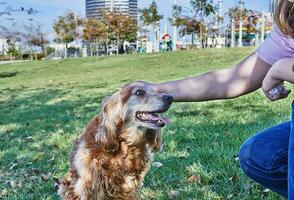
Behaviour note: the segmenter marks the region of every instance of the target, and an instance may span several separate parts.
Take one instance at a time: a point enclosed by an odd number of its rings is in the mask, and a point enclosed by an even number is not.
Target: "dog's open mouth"
[[[136,118],[141,122],[145,124],[147,127],[160,128],[164,127],[168,122],[168,118],[166,117],[161,117],[159,113],[161,113],[160,111],[158,112],[154,112],[138,111],[136,114]]]

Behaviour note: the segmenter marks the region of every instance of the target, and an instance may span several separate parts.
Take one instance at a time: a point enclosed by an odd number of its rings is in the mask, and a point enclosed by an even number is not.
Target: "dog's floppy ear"
[[[155,139],[154,140],[154,144],[153,142],[152,149],[155,151],[161,151],[162,145],[161,136],[162,138],[162,133],[160,132],[159,131],[156,135]]]
[[[146,138],[147,142],[151,147],[153,151],[157,151],[161,150],[162,145],[161,140],[162,134],[161,130],[149,129],[145,135],[145,140]]]
[[[95,137],[96,142],[98,142],[100,147],[105,151],[109,152],[117,150],[119,146],[118,141],[118,137],[119,127],[122,122],[121,113],[120,114],[121,108],[121,104],[118,93],[113,95],[113,96],[105,98],[102,104],[100,116],[100,121],[98,129],[96,134]]]

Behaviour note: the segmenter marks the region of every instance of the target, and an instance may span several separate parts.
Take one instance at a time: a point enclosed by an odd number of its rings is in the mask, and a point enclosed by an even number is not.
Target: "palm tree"
[[[145,9],[140,10],[141,15],[140,17],[143,22],[144,25],[147,26],[151,25],[153,27],[154,37],[154,48],[155,52],[158,52],[159,50],[159,36],[160,20],[164,19],[163,18],[163,15],[160,15],[158,11],[158,7],[155,1],[153,0],[151,4],[148,8],[143,8]]]
[[[240,7],[236,6],[229,8],[229,11],[224,15],[228,15],[230,20],[231,26],[231,47],[234,47],[235,41],[235,25],[236,21],[239,21],[240,19],[240,15],[242,18],[246,18],[248,14],[248,10],[246,9],[242,9],[241,11]]]
[[[214,5],[212,0],[191,0],[190,3],[192,7],[195,12],[195,17],[200,17],[200,33],[199,31],[200,38],[202,45],[202,47],[203,49],[206,38],[205,40],[206,25],[205,27],[205,18],[206,18],[212,14],[215,14],[217,9],[218,8]]]
[[[176,5],[176,0],[174,0],[173,9],[173,11],[172,18],[168,18],[169,21],[173,27],[173,36],[174,50],[176,50],[177,36],[179,27],[182,25],[183,25],[183,19],[182,14],[183,10],[181,6]]]

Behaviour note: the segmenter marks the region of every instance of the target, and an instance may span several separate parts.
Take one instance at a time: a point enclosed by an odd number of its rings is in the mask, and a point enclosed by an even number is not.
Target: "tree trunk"
[[[203,37],[202,33],[203,35],[202,25],[201,23],[200,28],[200,35],[199,36],[201,37],[199,37],[201,44],[201,48],[204,48],[203,43]]]
[[[109,34],[107,30],[107,37],[105,38],[106,40],[106,45],[105,43],[106,51],[106,55],[108,55],[108,42]]]
[[[105,48],[106,54],[106,55],[110,54],[108,52],[108,47],[109,49],[108,44],[108,40],[106,40],[105,46],[106,50]]]
[[[92,58],[93,54],[93,43],[90,43],[90,55]]]
[[[120,38],[118,37],[117,37],[117,54],[118,56],[119,52]]]
[[[30,46],[30,55],[32,61],[33,59],[33,52],[31,44]]]
[[[47,57],[47,51],[45,47],[45,45],[43,45],[41,46],[44,57],[44,58]]]
[[[68,43],[65,43],[65,53],[64,51],[65,55],[64,57],[66,60],[67,56]]]
[[[156,24],[154,28],[154,52],[159,52],[159,24]]]
[[[99,47],[99,43],[96,39],[96,56],[98,61],[99,53],[98,55]]]

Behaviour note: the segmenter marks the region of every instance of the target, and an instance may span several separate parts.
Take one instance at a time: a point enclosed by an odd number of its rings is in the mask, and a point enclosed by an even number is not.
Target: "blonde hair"
[[[276,26],[285,34],[289,36],[294,37],[294,3],[287,0],[274,0],[274,18]]]

